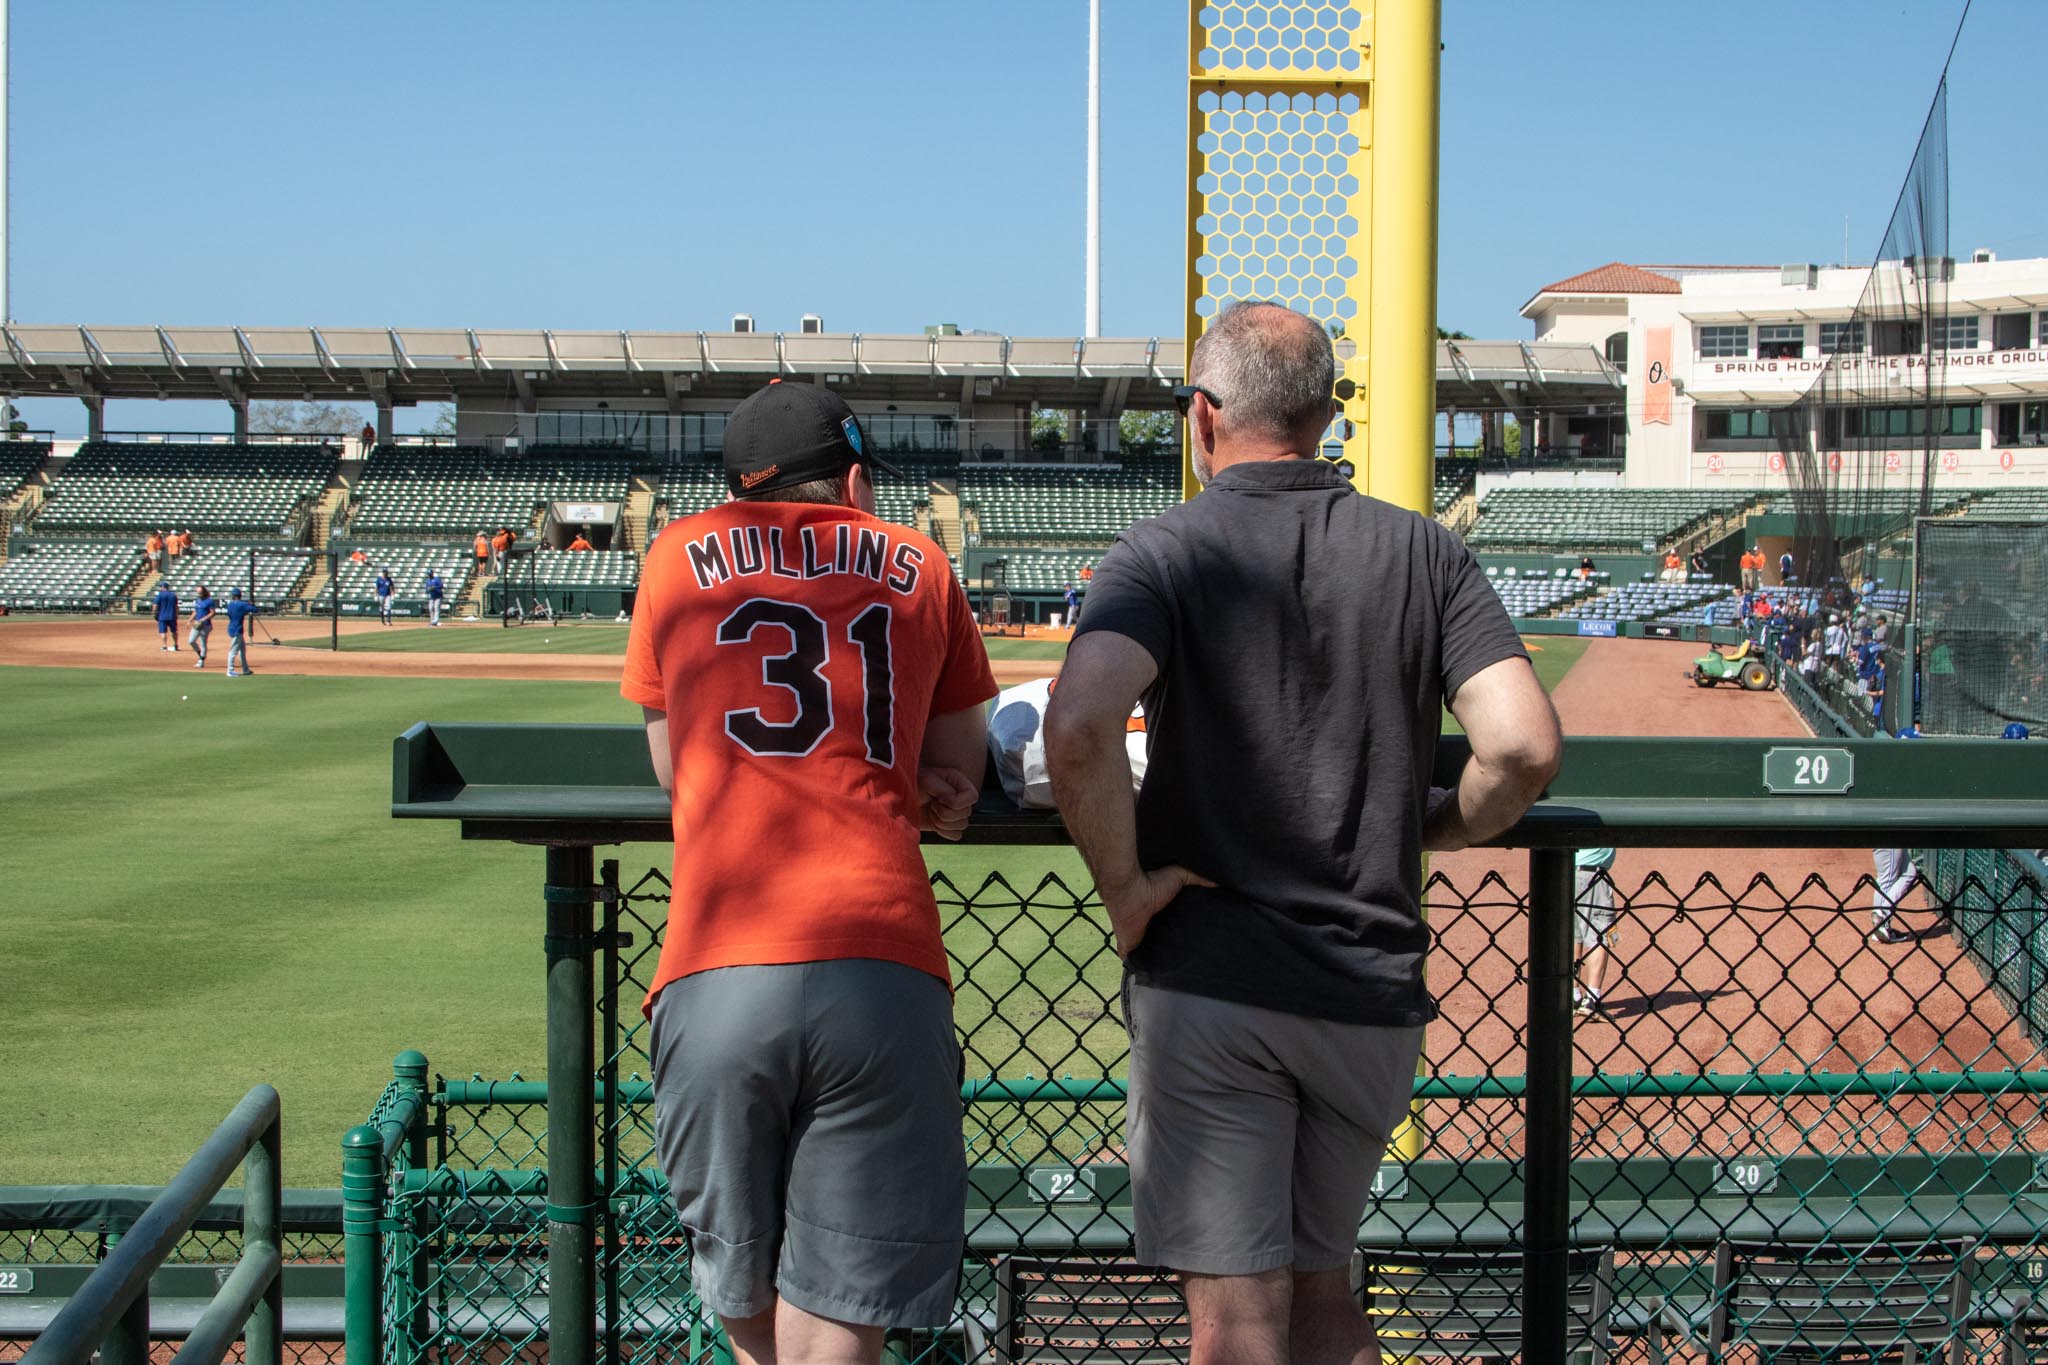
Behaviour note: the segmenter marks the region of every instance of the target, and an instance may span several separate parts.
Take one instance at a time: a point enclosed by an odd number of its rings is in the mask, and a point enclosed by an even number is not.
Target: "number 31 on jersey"
[[[760,756],[802,756],[810,754],[834,727],[831,683],[825,674],[834,636],[826,621],[802,604],[757,597],[736,608],[718,627],[716,638],[720,646],[749,644],[760,630],[786,631],[792,645],[788,652],[762,658],[762,685],[785,690],[796,698],[796,717],[786,722],[767,721],[757,706],[726,711],[725,731],[741,748]],[[893,686],[890,646],[891,608],[879,602],[869,605],[845,628],[844,637],[862,656],[864,745],[868,761],[883,767],[894,767]]]

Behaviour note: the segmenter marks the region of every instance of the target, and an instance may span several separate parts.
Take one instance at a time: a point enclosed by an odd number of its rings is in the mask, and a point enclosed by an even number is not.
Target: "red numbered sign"
[[[1943,471],[1952,473],[1960,469],[1961,461],[1959,453],[1952,451],[1942,453],[1940,464]]]
[[[1782,454],[1773,452],[1769,457],[1768,464],[1770,470],[1775,473],[1782,473],[1785,467],[1785,462]]]
[[[1723,456],[1717,453],[1708,455],[1706,462],[1706,469],[1708,473],[1717,475],[1724,472],[1725,461]]]
[[[1887,473],[1895,473],[1900,471],[1904,463],[1900,452],[1887,452],[1884,461],[1884,468]]]
[[[1842,459],[1839,452],[1829,454],[1828,467],[1831,472],[1840,472],[1842,465]]]
[[[2002,469],[2009,472],[2015,467],[2015,455],[2010,449],[2000,453],[2000,465]]]

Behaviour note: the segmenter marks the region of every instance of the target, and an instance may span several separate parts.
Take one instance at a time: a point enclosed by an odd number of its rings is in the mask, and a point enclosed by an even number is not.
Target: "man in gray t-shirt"
[[[1421,977],[1430,935],[1419,910],[1421,854],[1488,839],[1516,821],[1554,771],[1561,749],[1556,719],[1504,609],[1462,543],[1434,521],[1357,494],[1334,467],[1311,457],[1332,415],[1334,364],[1328,337],[1312,320],[1271,304],[1237,304],[1216,318],[1194,350],[1183,402],[1202,495],[1126,533],[1101,563],[1047,719],[1048,759],[1056,800],[1095,878],[1126,966],[1125,1011],[1132,1042],[1128,1143],[1139,1259],[1181,1272],[1189,1300],[1196,1362],[1377,1361],[1372,1332],[1349,1288],[1349,1264],[1375,1169],[1409,1101],[1424,1024],[1435,1014]],[[1468,732],[1474,755],[1456,789],[1432,799],[1428,787],[1445,703]],[[1148,728],[1148,775],[1134,803],[1123,742],[1125,718],[1142,697]]]

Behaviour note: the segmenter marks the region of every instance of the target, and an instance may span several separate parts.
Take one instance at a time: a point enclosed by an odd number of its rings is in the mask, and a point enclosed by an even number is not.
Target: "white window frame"
[[[1710,359],[1745,358],[1751,355],[1751,327],[1747,324],[1711,324],[1699,326],[1696,335],[1696,346],[1698,357]],[[1726,349],[1732,342],[1737,349]]]

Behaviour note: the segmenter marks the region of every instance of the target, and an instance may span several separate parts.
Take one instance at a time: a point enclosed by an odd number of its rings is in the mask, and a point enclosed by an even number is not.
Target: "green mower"
[[[1774,685],[1771,672],[1766,663],[1752,653],[1752,642],[1745,640],[1732,654],[1714,650],[1696,659],[1693,668],[1684,675],[1703,688],[1710,688],[1721,682],[1734,682],[1745,690],[1758,691],[1768,690]]]

